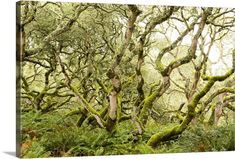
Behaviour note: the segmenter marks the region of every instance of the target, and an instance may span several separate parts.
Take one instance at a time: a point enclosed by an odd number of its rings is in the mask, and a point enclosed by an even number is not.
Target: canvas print
[[[235,59],[235,8],[225,8],[170,6],[127,4],[101,4],[97,3],[20,1],[16,3],[17,17],[16,28],[17,44],[16,60],[17,66],[17,152],[19,157],[25,158],[46,157],[91,156],[141,154],[177,153],[219,151],[234,151],[235,129],[234,123],[235,113],[235,77],[234,73]]]

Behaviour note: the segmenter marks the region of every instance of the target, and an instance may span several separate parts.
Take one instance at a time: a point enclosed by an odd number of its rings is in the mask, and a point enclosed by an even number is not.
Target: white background
[[[0,7],[0,32],[1,30],[0,39],[0,103],[1,108],[0,111],[0,159],[10,159],[14,158],[15,150],[15,102],[15,64],[15,12],[15,4],[16,0],[1,0]],[[87,2],[124,3],[152,4],[169,5],[200,6],[223,7],[231,7],[235,8],[235,0],[157,0],[157,2],[154,0],[127,0],[129,1],[121,0],[76,0],[82,2]],[[105,159],[110,158],[119,159],[123,158],[132,159],[139,159],[162,158],[167,159],[172,158],[177,159],[188,158],[192,159],[207,158],[218,158],[222,159],[233,158],[232,156],[235,156],[235,152],[215,152],[211,153],[198,153],[176,154],[152,155],[146,155],[124,156],[100,157],[81,157],[84,159],[90,158],[99,159]],[[69,0],[72,1],[77,1],[75,0]]]

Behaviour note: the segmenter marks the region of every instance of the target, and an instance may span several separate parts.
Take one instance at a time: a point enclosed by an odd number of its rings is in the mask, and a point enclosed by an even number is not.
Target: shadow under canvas
[[[4,153],[9,155],[12,156],[16,156],[16,152],[10,151],[8,152],[4,152]]]

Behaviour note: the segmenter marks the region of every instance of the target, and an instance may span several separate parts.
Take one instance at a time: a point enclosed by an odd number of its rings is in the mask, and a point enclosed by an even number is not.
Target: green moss
[[[83,98],[83,97],[75,87],[74,88],[71,84],[69,85],[72,90],[76,95],[83,103],[87,111],[93,115],[96,119],[98,124],[102,127],[104,127],[105,123],[101,117],[99,112],[96,111],[90,104],[90,102],[89,104],[85,98]]]
[[[164,69],[164,66],[161,61],[161,58],[157,58],[156,63],[155,61],[156,69],[159,70],[161,73]]]
[[[209,125],[213,125],[214,124],[215,116],[214,117],[215,113],[215,106],[217,105],[213,104],[211,107],[211,111],[212,111],[209,119],[208,122]]]
[[[143,108],[141,110],[139,118],[141,123],[143,124],[141,125],[145,125],[147,123],[148,115],[149,117],[148,110],[150,110],[152,106],[152,104],[156,98],[159,93],[158,93],[159,91],[158,90],[154,92],[150,95],[144,99]]]
[[[172,137],[181,133],[181,130],[180,132],[179,126],[176,126],[171,129],[166,130],[162,132],[152,135],[150,139],[148,140],[147,145],[152,147],[156,147],[160,142],[168,140]]]
[[[131,115],[125,115],[121,116],[118,120],[118,122],[121,122],[126,120],[131,119]]]
[[[203,75],[202,78],[203,80],[218,81],[223,81],[227,78],[234,73],[234,68],[230,70],[225,74],[221,76],[209,76]]]
[[[73,110],[66,114],[65,117],[71,116],[74,115],[82,113],[81,112],[81,110],[79,109],[77,110]]]
[[[79,98],[80,99],[81,99],[84,104],[86,107],[86,108],[89,112],[98,116],[100,116],[100,114],[86,101],[87,100],[83,98],[83,97],[76,88],[71,85],[70,86],[73,91]]]
[[[79,127],[81,127],[85,120],[87,116],[82,114],[80,114],[80,116],[78,118],[76,125]]]
[[[167,140],[173,137],[173,136],[181,134],[187,127],[192,120],[195,116],[195,109],[200,99],[206,95],[210,90],[213,85],[214,85],[215,81],[216,80],[209,80],[204,88],[197,94],[195,96],[192,101],[188,104],[188,111],[186,116],[183,121],[180,125],[168,130],[152,135],[148,142],[148,145],[154,147],[159,143],[163,141]],[[140,113],[142,113],[142,121],[145,122],[147,118],[147,108],[149,108],[149,105],[145,105],[143,108],[144,111]],[[149,104],[152,99],[152,96],[150,96],[146,103]]]
[[[122,98],[119,94],[117,97],[117,105],[118,103],[117,112],[117,119],[118,121],[121,117],[121,113],[122,115],[121,108]]]
[[[101,117],[104,118],[105,114],[106,115],[108,111],[108,106],[104,106],[100,111],[101,112],[99,112]]]

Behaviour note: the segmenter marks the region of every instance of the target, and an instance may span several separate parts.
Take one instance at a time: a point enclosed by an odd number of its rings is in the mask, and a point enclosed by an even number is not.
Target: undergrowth
[[[202,124],[190,128],[183,132],[183,134],[177,139],[161,143],[155,150],[145,144],[151,135],[166,128],[173,126],[174,124],[162,126],[153,122],[149,123],[148,124],[142,137],[137,138],[133,134],[133,128],[130,119],[119,124],[116,133],[110,133],[103,129],[91,125],[89,126],[77,127],[72,118],[63,119],[60,113],[56,112],[53,114],[43,114],[32,112],[22,113],[22,136],[21,151],[22,157],[40,157],[63,156],[83,156],[106,155],[138,154],[164,153],[181,152],[217,151],[234,150],[234,125],[231,125],[219,127],[212,127],[206,131]]]

